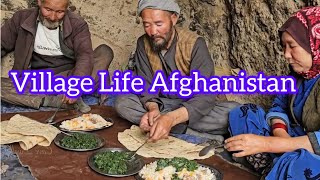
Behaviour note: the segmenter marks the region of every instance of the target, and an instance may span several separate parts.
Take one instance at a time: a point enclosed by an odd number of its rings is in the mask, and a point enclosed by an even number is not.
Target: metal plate
[[[62,133],[58,134],[56,138],[54,139],[54,143],[59,147],[66,150],[75,151],[79,151],[79,152],[95,150],[100,148],[104,146],[105,142],[105,140],[101,137],[96,134],[85,132],[70,132],[69,134],[79,133],[86,134],[90,134],[94,135],[98,143],[98,144],[95,148],[89,149],[74,149],[68,148],[63,146],[60,142],[65,136],[69,136],[67,135]]]
[[[114,152],[116,151],[121,152],[131,152],[123,148],[104,148],[95,152],[91,155],[90,155],[88,159],[88,163],[89,167],[98,173],[106,176],[117,177],[124,177],[134,175],[138,173],[142,168],[145,164],[143,160],[142,156],[136,154],[134,158],[136,158],[131,162],[133,163],[128,164],[128,170],[126,174],[109,174],[100,169],[95,165],[94,160],[95,155],[99,154],[100,153],[109,151]]]
[[[53,125],[62,131],[69,132],[89,132],[103,129],[108,128],[113,126],[114,122],[111,118],[107,118],[103,117],[105,120],[112,123],[112,125],[108,126],[103,126],[99,128],[92,129],[82,130],[70,130],[63,128],[60,127],[60,125],[61,125],[63,121],[58,122]],[[66,119],[69,120],[71,119]]]
[[[218,170],[210,166],[208,166],[203,164],[199,164],[199,166],[205,167],[210,169],[213,174],[215,175],[216,179],[217,180],[223,180],[223,174]],[[136,180],[144,180],[138,173],[135,177]]]

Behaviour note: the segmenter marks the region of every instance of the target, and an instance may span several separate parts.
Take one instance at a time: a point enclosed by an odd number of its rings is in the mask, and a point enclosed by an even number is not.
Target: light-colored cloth
[[[154,9],[169,11],[174,12],[178,14],[180,14],[180,9],[179,5],[174,1],[176,0],[139,0],[138,7],[138,11],[137,9],[139,16],[141,13],[145,8]]]
[[[59,28],[58,28],[51,30],[42,25],[42,23],[38,23],[38,27],[36,33],[35,41],[34,46],[34,51],[37,53],[42,55],[55,56],[63,55],[63,54],[60,47],[59,36]]]

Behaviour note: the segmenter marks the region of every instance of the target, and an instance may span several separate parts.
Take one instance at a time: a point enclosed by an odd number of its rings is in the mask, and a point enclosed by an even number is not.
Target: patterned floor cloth
[[[23,112],[27,112],[46,111],[51,111],[55,110],[55,108],[47,107],[41,107],[39,110],[31,108],[20,106],[14,105],[4,102],[1,101],[1,113],[8,113]],[[94,105],[98,104],[98,98],[90,95],[86,95],[82,97],[84,102],[89,105]],[[105,101],[104,105],[113,107],[114,105],[115,100],[116,96],[114,95],[109,95],[108,99]]]
[[[18,180],[33,180],[34,178],[27,167],[22,166],[16,154],[14,153],[9,145],[1,145],[1,179],[6,180],[13,180],[11,179]],[[41,107],[39,110],[31,108],[14,105],[4,102],[1,101],[1,113],[7,113],[26,112],[47,111],[51,111],[55,110],[55,108],[45,107]],[[85,95],[87,96],[83,96],[83,99],[86,104],[90,105],[94,105],[98,104],[98,98],[94,97],[95,96]],[[112,106],[114,105],[115,97],[114,95],[110,95],[104,105],[108,106]]]

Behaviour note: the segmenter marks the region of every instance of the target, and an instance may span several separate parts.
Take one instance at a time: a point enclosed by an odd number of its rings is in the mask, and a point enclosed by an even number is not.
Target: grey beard
[[[157,44],[154,40],[153,42],[153,39],[149,37],[150,38],[148,38],[151,45],[152,50],[155,52],[159,52],[167,47],[168,43],[168,42],[165,38],[164,40],[161,44]]]
[[[59,27],[61,23],[61,21],[55,22],[51,22],[46,19],[41,15],[40,16],[40,22],[41,22],[43,26],[47,27],[49,29],[55,29]]]
[[[159,53],[157,52],[162,52],[160,51],[166,49],[171,38],[174,32],[172,32],[172,21],[171,23],[171,27],[168,33],[166,33],[164,38],[163,39],[162,37],[163,41],[161,44],[157,44],[153,39],[152,37],[148,37],[149,41],[151,45],[151,47],[153,51]]]

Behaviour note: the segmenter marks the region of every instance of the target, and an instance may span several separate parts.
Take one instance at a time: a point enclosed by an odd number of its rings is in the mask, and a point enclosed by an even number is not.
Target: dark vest
[[[307,132],[311,132],[320,130],[320,79],[318,79],[316,83],[314,85],[308,97],[307,98],[303,108],[302,117],[302,125],[305,129]],[[294,94],[290,99],[290,114],[293,119],[297,124],[297,121],[293,113],[293,102],[295,98]]]

